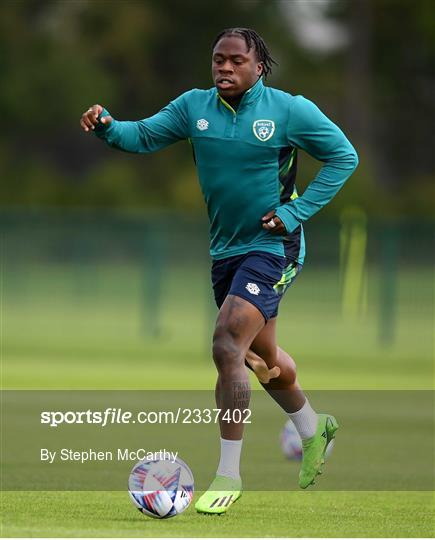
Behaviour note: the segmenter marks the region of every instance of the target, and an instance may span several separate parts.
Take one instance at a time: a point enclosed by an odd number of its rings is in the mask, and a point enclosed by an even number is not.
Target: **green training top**
[[[358,160],[355,150],[341,130],[310,101],[301,96],[295,96],[267,86],[259,79],[243,96],[236,110],[220,97],[215,87],[207,90],[193,89],[181,95],[152,117],[138,121],[118,121],[114,119],[109,126],[99,123],[94,132],[111,146],[130,152],[146,153],[156,151],[180,140],[189,139],[192,144],[201,187],[207,207],[210,223],[210,252],[213,259],[220,259],[256,250],[269,252],[278,255],[287,255],[284,238],[264,230],[261,223],[262,216],[274,209],[284,224],[291,240],[291,235],[298,233],[301,238],[294,259],[303,262],[304,246],[301,224],[331,200],[357,166]],[[301,196],[297,197],[294,185],[294,174],[290,174],[298,147],[323,162],[322,168]],[[109,115],[105,109],[101,116]]]

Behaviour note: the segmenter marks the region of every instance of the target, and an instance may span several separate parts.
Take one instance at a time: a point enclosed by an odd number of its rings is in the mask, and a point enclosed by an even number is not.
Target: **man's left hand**
[[[267,230],[273,234],[278,234],[283,235],[287,234],[285,227],[280,218],[275,215],[275,210],[272,210],[265,215],[261,219],[262,223],[262,227]]]

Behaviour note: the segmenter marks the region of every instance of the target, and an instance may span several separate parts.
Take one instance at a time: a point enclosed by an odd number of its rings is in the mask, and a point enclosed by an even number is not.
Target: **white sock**
[[[307,398],[303,406],[300,410],[293,413],[288,413],[289,418],[293,421],[296,429],[302,440],[307,439],[314,436],[316,432],[318,421],[318,416],[309,403]]]
[[[217,471],[217,475],[229,477],[236,480],[240,479],[239,464],[240,466],[240,458],[243,440],[227,440],[221,438],[221,452],[219,465]]]

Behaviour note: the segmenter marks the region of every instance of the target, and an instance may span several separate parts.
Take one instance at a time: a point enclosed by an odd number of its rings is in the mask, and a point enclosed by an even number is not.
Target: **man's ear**
[[[264,68],[263,63],[258,63],[257,66],[257,74],[259,77],[263,74]]]

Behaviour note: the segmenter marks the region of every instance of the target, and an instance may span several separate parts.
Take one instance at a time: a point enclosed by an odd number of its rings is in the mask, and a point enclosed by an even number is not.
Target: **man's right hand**
[[[106,116],[102,118],[98,118],[103,111],[103,106],[96,104],[89,108],[81,117],[80,124],[84,131],[88,132],[95,129],[99,122],[107,126],[112,122],[112,116]]]

